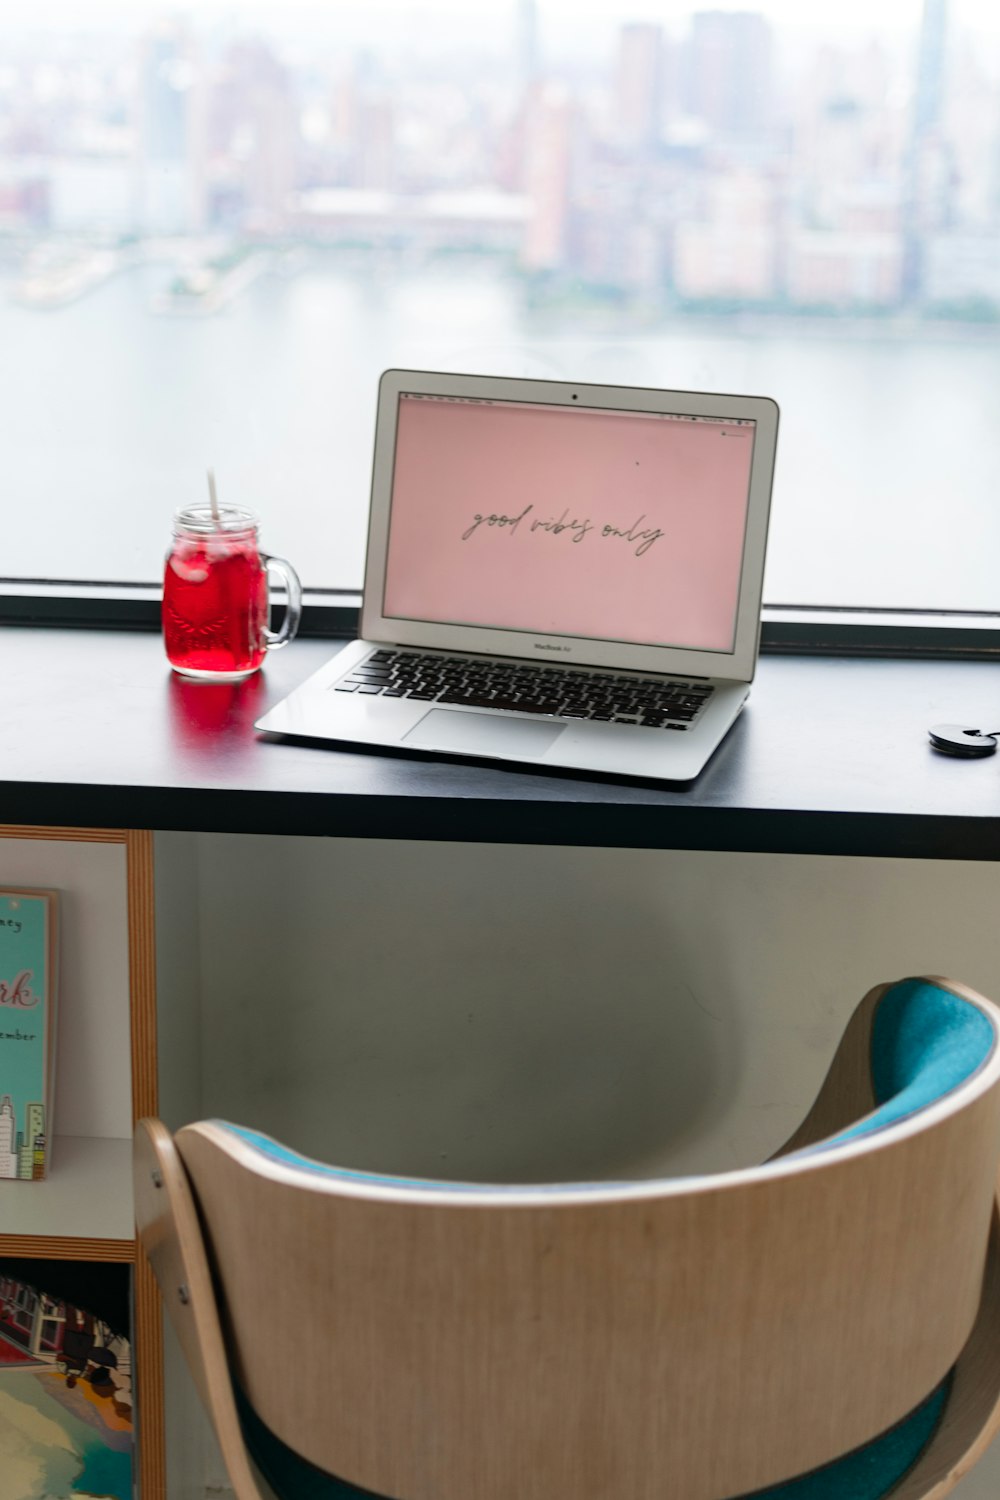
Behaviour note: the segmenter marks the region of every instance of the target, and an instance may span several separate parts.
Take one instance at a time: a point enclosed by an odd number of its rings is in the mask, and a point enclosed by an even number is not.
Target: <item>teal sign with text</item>
[[[34,1181],[44,1176],[48,1153],[49,1099],[53,1013],[51,954],[53,950],[54,894],[0,890],[0,1177]]]

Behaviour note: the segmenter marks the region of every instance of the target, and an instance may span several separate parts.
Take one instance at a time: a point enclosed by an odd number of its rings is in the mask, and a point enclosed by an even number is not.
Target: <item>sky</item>
[[[260,28],[265,34],[351,45],[389,38],[402,45],[419,44],[422,50],[449,43],[509,44],[522,0],[364,0],[361,5],[351,0],[36,0],[29,6],[0,1],[0,38],[39,31],[109,30],[123,34],[144,31],[155,18],[180,13],[206,25],[234,24],[240,28]],[[850,38],[876,34],[902,39],[918,32],[924,0],[748,0],[612,0],[535,0],[541,48],[560,53],[577,48],[607,50],[610,39],[626,21],[657,21],[674,30],[682,30],[687,17],[699,9],[750,10],[766,14],[781,33]],[[1000,39],[1000,6],[993,0],[946,0],[954,29]]]
[[[75,28],[137,26],[164,12],[195,12],[206,19],[232,17],[247,21],[279,21],[292,24],[306,20],[323,30],[361,28],[370,33],[374,23],[391,20],[404,25],[448,25],[473,32],[486,23],[511,27],[518,0],[480,0],[470,7],[468,0],[367,0],[360,6],[345,0],[196,0],[114,0],[37,0],[29,7],[0,5],[0,27],[4,30],[34,30],[46,25]],[[706,0],[701,6],[688,0],[584,0],[535,0],[541,28],[616,28],[628,20],[658,20],[666,24],[680,22],[696,9],[752,10],[764,13],[780,24],[801,23],[804,11],[809,19],[868,26],[875,8],[882,24],[911,29],[919,18],[922,0],[880,0],[876,8],[870,0],[814,0],[804,7],[801,0]],[[957,9],[982,11],[985,19],[995,7],[986,0],[957,0]]]

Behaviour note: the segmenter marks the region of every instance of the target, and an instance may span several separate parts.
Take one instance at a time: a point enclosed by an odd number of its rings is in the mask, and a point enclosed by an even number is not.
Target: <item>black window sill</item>
[[[802,606],[764,606],[761,640],[762,654],[852,655],[897,658],[980,660],[1000,658],[1000,613],[843,608]],[[54,584],[38,580],[12,581],[0,579],[0,623],[70,628],[154,631],[161,629],[159,589],[152,585],[67,583]],[[306,593],[299,635],[307,638],[352,639],[356,634],[361,597],[345,590]]]

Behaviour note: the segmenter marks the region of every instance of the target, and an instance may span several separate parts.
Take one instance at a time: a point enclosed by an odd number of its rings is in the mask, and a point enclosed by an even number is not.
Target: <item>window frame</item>
[[[763,606],[760,651],[766,654],[972,660],[1000,659],[1000,612],[975,612],[777,605]],[[150,585],[0,579],[0,625],[157,632],[160,628],[160,588]],[[300,636],[350,640],[357,635],[361,597],[356,590],[308,590],[305,594]]]
[[[760,646],[762,653],[967,659],[974,660],[1000,658],[1000,600],[996,611],[780,604],[763,606]],[[0,578],[0,625],[150,631],[160,628],[159,588],[124,582]],[[882,62],[890,72],[901,65],[915,92],[916,116],[901,110],[898,123],[908,143],[892,167],[902,191],[910,171],[905,153],[926,144],[947,116],[948,71],[959,36],[967,43],[979,34],[978,25],[930,18],[915,5],[907,51],[898,37]],[[300,630],[301,635],[339,639],[355,636],[360,599],[356,590],[308,590]],[[528,66],[531,86],[562,75],[539,63],[533,20],[518,32],[519,66]],[[661,18],[637,30],[656,34],[660,68],[664,42],[675,48],[695,43],[696,31],[692,17],[681,28]],[[775,67],[787,31],[783,20],[763,18],[768,48],[774,48]],[[612,94],[622,84],[615,71],[623,56],[610,50],[601,63],[603,84]],[[127,49],[133,53],[139,38],[149,36],[149,23],[131,23],[122,31],[116,21],[111,35],[128,40]],[[847,315],[869,318],[876,334],[883,308],[877,303]],[[660,117],[642,151],[653,141],[663,145],[663,99],[659,99]],[[619,50],[631,24],[611,15]],[[264,44],[280,57],[277,35],[265,27]],[[712,294],[697,315],[715,322]],[[202,35],[192,7],[183,24],[192,23],[192,35]],[[791,120],[792,97],[785,81],[784,111]],[[784,161],[786,147],[770,143],[778,161]],[[958,233],[975,233],[975,223],[958,223]],[[575,101],[584,97],[573,83],[568,96]],[[992,74],[983,73],[979,82],[992,87]],[[825,319],[830,309],[818,303],[818,314]],[[525,89],[525,77],[517,75],[516,88]],[[716,121],[710,130],[727,129]]]

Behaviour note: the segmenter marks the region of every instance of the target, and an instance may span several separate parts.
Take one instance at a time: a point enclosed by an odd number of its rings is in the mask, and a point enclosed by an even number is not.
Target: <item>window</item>
[[[311,590],[355,590],[361,583],[376,378],[390,364],[773,395],[783,410],[765,599],[773,604],[990,611],[998,606],[1000,431],[993,405],[1000,383],[1000,20],[985,0],[727,4],[573,3],[569,0],[370,0],[362,7],[293,0],[160,4],[150,0],[42,1],[0,13],[0,411],[4,414],[4,574],[11,578],[156,583],[174,508],[203,498],[205,467],[215,467],[221,496],[259,511],[266,546],[294,561]]]

